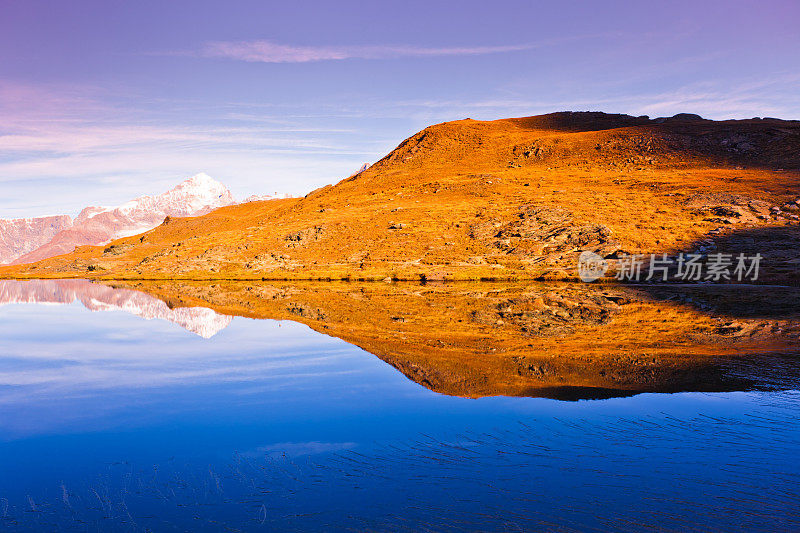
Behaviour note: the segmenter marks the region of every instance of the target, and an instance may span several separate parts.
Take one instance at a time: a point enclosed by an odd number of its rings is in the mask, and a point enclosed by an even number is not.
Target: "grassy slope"
[[[800,198],[800,171],[800,156],[800,123],[768,120],[716,122],[675,120],[662,123],[621,115],[567,113],[487,122],[464,120],[431,126],[403,142],[396,150],[361,174],[313,192],[303,198],[259,202],[223,208],[203,217],[170,220],[144,235],[118,240],[109,247],[83,247],[70,254],[31,265],[0,269],[1,277],[46,277],[290,279],[340,278],[381,279],[388,276],[400,279],[565,279],[571,277],[578,251],[589,248],[602,254],[675,252],[724,242],[731,247],[755,243],[800,241],[797,223],[788,209],[776,215],[769,210]],[[767,245],[783,265],[797,256],[783,246]],[[789,266],[790,275],[795,282],[797,266]]]

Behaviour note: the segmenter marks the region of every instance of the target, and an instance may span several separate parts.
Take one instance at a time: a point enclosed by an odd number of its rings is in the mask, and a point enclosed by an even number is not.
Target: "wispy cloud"
[[[406,57],[420,57],[476,55],[521,51],[533,49],[537,45],[527,44],[497,46],[447,47],[388,46],[384,45],[358,46],[298,46],[281,44],[265,40],[227,42],[223,41],[207,43],[200,51],[200,56],[232,59],[250,62],[275,63],[300,63],[352,59],[384,59]]]
[[[260,106],[218,104],[211,113],[206,104],[187,101],[150,103],[139,98],[87,87],[39,86],[0,80],[0,190],[0,219],[63,213],[74,214],[86,205],[118,204],[136,196],[164,191],[187,176],[203,171],[227,184],[238,198],[269,192],[301,194],[353,172],[365,162],[376,160],[386,151],[374,135],[365,135],[349,121],[347,128],[305,117],[268,115]]]
[[[628,84],[614,80],[601,84],[582,79],[575,79],[561,86],[562,92],[557,99],[543,92],[537,85],[517,86],[483,99],[432,98],[388,101],[371,106],[381,110],[382,116],[405,117],[427,122],[467,117],[486,120],[567,110],[576,111],[598,111],[624,113],[635,115],[668,116],[678,113],[696,113],[713,120],[738,119],[769,116],[791,119],[799,119],[800,97],[795,88],[800,80],[800,75],[793,72],[777,72],[766,79],[732,85],[723,81],[707,81],[683,84],[661,90],[632,90],[633,82]]]
[[[717,119],[769,116],[800,119],[800,98],[796,90],[800,75],[787,69],[751,80],[733,82],[726,78],[681,82],[682,64],[670,63],[670,68],[643,73],[637,70],[601,81],[594,80],[591,72],[571,76],[516,80],[489,91],[433,90],[421,98],[386,97],[366,91],[285,101],[265,99],[216,101],[213,106],[201,98],[145,97],[135,93],[87,86],[34,85],[0,81],[0,219],[76,212],[87,205],[118,204],[140,195],[166,190],[185,177],[203,170],[228,185],[237,197],[276,192],[299,195],[350,174],[364,163],[380,159],[405,137],[432,123],[467,117],[485,120],[566,110],[588,110],[664,116],[686,111]],[[666,83],[670,73],[676,81]]]
[[[739,84],[731,88],[719,83],[701,82],[680,87],[672,91],[650,96],[639,108],[642,113],[696,112],[710,118],[722,119],[727,118],[745,118],[770,115],[788,119],[795,118],[800,105],[800,99],[795,88],[800,79],[800,75],[793,72],[775,73],[771,78]]]

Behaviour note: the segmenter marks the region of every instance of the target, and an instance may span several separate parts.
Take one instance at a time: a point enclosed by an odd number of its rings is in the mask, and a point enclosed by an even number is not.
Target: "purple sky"
[[[691,111],[710,118],[778,117],[800,119],[800,1],[782,1],[600,2],[406,1],[402,2],[136,1],[73,1],[0,0],[0,187],[0,218],[74,212],[86,205],[113,205],[143,194],[160,193],[189,175],[204,171],[228,185],[237,197],[274,192],[300,194],[348,175],[364,163],[375,161],[405,138],[431,123],[462,118],[490,119],[566,110],[597,110],[659,116]]]

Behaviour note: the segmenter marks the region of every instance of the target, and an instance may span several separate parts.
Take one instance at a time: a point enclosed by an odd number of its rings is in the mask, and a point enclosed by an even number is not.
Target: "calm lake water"
[[[34,289],[23,282],[1,282],[0,331],[0,529],[11,531],[341,531],[718,530],[800,530],[800,396],[795,385],[782,390],[711,393],[640,394],[631,397],[567,402],[541,398],[492,397],[468,399],[437,394],[417,384],[370,353],[298,323],[224,316],[207,309],[173,309],[151,296],[119,292],[120,298],[63,290],[51,283]]]

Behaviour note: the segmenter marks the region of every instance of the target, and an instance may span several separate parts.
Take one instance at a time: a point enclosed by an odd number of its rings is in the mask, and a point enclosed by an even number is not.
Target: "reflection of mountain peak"
[[[0,305],[15,303],[42,303],[69,304],[78,300],[90,311],[100,311],[121,310],[148,320],[159,319],[175,323],[183,328],[204,338],[210,338],[229,325],[232,320],[232,316],[222,315],[210,309],[200,307],[171,309],[162,301],[144,293],[127,289],[117,289],[83,280],[42,280],[8,281],[0,280]]]

